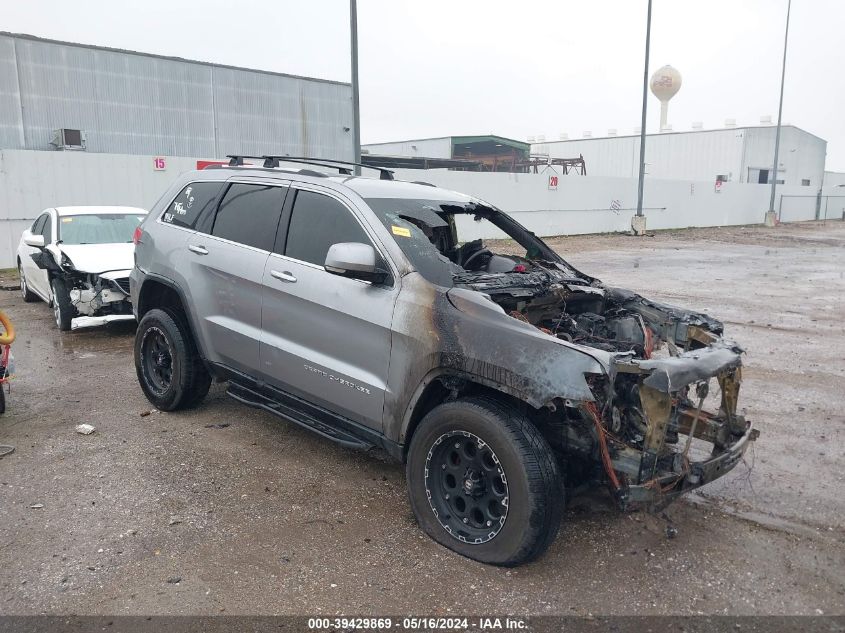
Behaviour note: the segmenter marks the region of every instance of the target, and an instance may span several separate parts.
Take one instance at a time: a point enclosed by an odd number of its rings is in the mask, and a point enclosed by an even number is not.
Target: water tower
[[[682,79],[680,73],[670,65],[666,65],[657,70],[652,76],[650,82],[650,87],[653,94],[657,97],[661,104],[660,121],[660,131],[665,130],[668,126],[667,122],[668,114],[668,106],[669,100],[681,89]]]

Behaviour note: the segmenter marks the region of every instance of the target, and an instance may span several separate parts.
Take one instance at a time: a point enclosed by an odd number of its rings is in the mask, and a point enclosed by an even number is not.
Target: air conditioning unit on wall
[[[58,150],[75,150],[80,151],[86,149],[86,135],[84,130],[62,128],[55,130],[53,139],[50,143]]]

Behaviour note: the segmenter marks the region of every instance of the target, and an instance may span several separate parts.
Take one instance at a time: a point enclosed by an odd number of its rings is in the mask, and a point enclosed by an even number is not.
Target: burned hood
[[[114,244],[87,244],[73,245],[59,244],[58,249],[70,259],[73,265],[73,269],[79,272],[99,274],[103,272],[117,270],[131,270],[134,266],[134,245],[130,243],[118,243]]]
[[[687,385],[707,379],[740,367],[742,350],[735,343],[728,341],[716,341],[709,347],[687,351],[673,357],[646,360],[634,359],[629,356],[619,356],[614,359],[615,369],[622,365],[632,366],[651,373],[642,381],[645,385],[664,393],[674,392]]]

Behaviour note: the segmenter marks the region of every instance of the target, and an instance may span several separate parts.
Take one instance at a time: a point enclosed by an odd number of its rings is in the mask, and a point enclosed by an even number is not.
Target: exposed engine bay
[[[50,280],[59,279],[62,287],[67,294],[70,308],[73,316],[72,327],[75,328],[101,324],[111,320],[132,319],[132,308],[129,296],[129,270],[115,270],[96,273],[78,269],[66,252],[59,247],[46,248],[32,257],[37,266],[48,273]]]
[[[387,217],[389,223],[415,227],[417,241],[399,245],[425,275],[436,269],[423,260],[438,258],[449,274],[452,287],[483,293],[510,317],[530,325],[562,342],[603,351],[609,363],[608,374],[587,377],[594,401],[550,403],[535,418],[568,467],[580,463],[586,476],[606,480],[622,507],[666,502],[685,490],[705,484],[733,468],[757,433],[737,410],[742,350],[735,343],[722,339],[723,324],[708,315],[654,302],[628,290],[610,287],[572,267],[543,242],[503,212],[482,204],[435,203],[404,209]],[[492,252],[480,238],[459,243],[457,224],[468,219],[489,221],[526,251],[521,255]],[[699,460],[690,449],[693,444],[705,444],[707,454]]]

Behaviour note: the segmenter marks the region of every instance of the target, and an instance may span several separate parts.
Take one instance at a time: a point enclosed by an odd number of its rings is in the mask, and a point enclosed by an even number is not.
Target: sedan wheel
[[[25,302],[31,302],[36,301],[37,297],[29,288],[27,284],[25,275],[21,265],[19,264],[18,268],[20,283],[20,288],[22,297]]]

